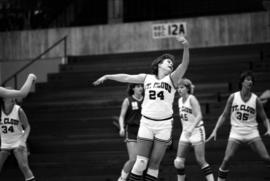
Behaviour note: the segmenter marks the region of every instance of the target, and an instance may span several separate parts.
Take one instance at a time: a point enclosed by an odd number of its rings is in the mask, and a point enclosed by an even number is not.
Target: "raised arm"
[[[124,136],[125,132],[124,124],[125,118],[129,104],[129,102],[128,98],[125,98],[122,104],[119,118],[119,128],[120,128],[119,132],[120,136]]]
[[[259,117],[260,117],[263,122],[266,129],[266,131],[265,135],[266,135],[270,136],[270,125],[269,120],[266,115],[261,101],[259,101],[261,100],[257,98],[256,101],[257,113]]]
[[[215,127],[212,132],[211,134],[206,141],[210,141],[213,137],[215,141],[216,139],[216,135],[219,128],[220,127],[221,127],[225,120],[230,116],[232,103],[234,97],[233,93],[228,99],[224,110],[223,112],[218,119],[217,123],[216,123]]]
[[[175,71],[172,72],[171,77],[174,84],[176,86],[178,82],[184,75],[188,67],[189,63],[189,42],[183,37],[181,36],[176,39],[183,45],[183,52],[182,61],[175,70]]]
[[[147,74],[138,74],[134,75],[126,74],[109,74],[105,75],[101,77],[95,81],[94,80],[93,85],[97,85],[101,84],[106,80],[112,80],[120,82],[129,83],[137,83],[142,84],[144,82],[146,75]]]
[[[0,87],[0,97],[7,98],[11,98],[26,97],[30,91],[32,86],[36,79],[36,76],[33,74],[29,74],[27,78],[27,79],[24,84],[21,88],[20,90],[9,89],[3,88],[5,87]]]

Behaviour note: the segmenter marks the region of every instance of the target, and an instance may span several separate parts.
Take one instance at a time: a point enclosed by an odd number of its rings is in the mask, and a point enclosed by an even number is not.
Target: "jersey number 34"
[[[2,126],[1,129],[2,127],[2,133],[14,132],[13,126],[8,126],[10,127],[6,126]]]

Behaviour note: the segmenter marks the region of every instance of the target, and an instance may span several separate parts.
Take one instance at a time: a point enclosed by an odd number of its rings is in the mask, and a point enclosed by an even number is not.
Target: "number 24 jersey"
[[[168,75],[161,79],[159,79],[154,75],[147,74],[144,83],[144,87],[145,95],[144,100],[142,106],[142,115],[154,119],[166,119],[172,117],[173,113],[173,103],[176,90],[171,79],[170,75]]]

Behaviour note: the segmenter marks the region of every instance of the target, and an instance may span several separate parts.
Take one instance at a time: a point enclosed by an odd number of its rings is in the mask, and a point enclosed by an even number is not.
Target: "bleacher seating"
[[[31,154],[29,158],[31,168],[40,181],[80,181],[84,180],[95,181],[114,181],[119,175],[122,167],[127,158],[127,153],[123,138],[118,137],[118,131],[113,125],[114,117],[119,115],[121,103],[126,95],[126,84],[110,81],[106,81],[103,85],[96,87],[92,86],[93,81],[102,75],[113,73],[150,73],[150,66],[153,59],[165,52],[174,53],[180,63],[181,50],[177,50],[121,54],[111,55],[79,56],[69,56],[67,65],[60,65],[60,73],[48,74],[48,82],[36,84],[36,92],[25,99],[22,105],[27,114],[32,128],[29,140],[29,145]],[[190,78],[196,86],[195,94],[200,101],[204,117],[206,132],[208,136],[215,125],[217,118],[221,114],[228,96],[232,92],[237,90],[238,79],[241,71],[249,69],[254,70],[257,81],[254,90],[258,95],[269,86],[270,74],[270,44],[247,45],[191,49],[191,62],[185,77]],[[263,180],[263,175],[267,172],[258,156],[249,149],[242,147],[233,160],[233,167],[229,177],[231,181],[258,181]],[[173,166],[173,160],[176,154],[177,144],[181,130],[178,116],[177,101],[174,105],[175,113],[175,125],[173,135],[173,144],[168,151],[162,163],[160,173],[160,181],[176,181],[176,172]],[[218,131],[218,141],[207,143],[206,148],[206,158],[213,167],[215,175],[224,155],[229,128],[229,121]],[[1,174],[1,180],[12,181],[21,180],[22,176],[16,164],[15,159],[11,157],[7,162]],[[192,152],[187,159],[187,175],[189,181],[197,181],[203,178],[197,165]],[[263,138],[270,152],[270,138]]]

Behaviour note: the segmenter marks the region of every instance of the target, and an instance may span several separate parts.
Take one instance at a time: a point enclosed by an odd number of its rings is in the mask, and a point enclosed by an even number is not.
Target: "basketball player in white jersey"
[[[0,163],[0,172],[3,165],[6,160],[12,151],[13,152],[18,162],[18,164],[24,176],[26,181],[36,181],[31,170],[30,169],[28,163],[26,143],[28,137],[30,132],[30,126],[27,118],[22,108],[18,105],[16,103],[14,98],[3,98],[3,101],[1,111],[0,130],[1,140]]]
[[[137,137],[137,156],[136,161],[131,171],[129,179],[133,181],[142,180],[143,172],[146,170],[145,181],[153,181],[157,180],[159,172],[159,166],[168,146],[171,142],[171,136],[173,120],[173,102],[177,84],[178,82],[183,76],[187,69],[189,62],[189,45],[187,40],[182,35],[176,38],[183,46],[183,59],[181,64],[173,72],[173,66],[174,56],[169,54],[164,54],[153,61],[152,66],[153,74],[143,74],[145,73],[134,75],[124,74],[104,75],[93,83],[95,85],[99,85],[107,79],[121,82],[145,84],[144,85],[145,94],[142,106],[142,116],[140,123],[139,131]],[[147,165],[148,169],[146,171]]]
[[[27,95],[30,91],[33,84],[36,79],[36,76],[33,74],[29,74],[26,81],[25,82],[23,86],[22,86],[20,90],[7,89],[3,87],[0,87],[0,97],[6,98],[10,97],[8,98],[16,98],[23,97],[27,96]]]
[[[213,174],[210,165],[206,162],[205,157],[205,132],[203,124],[202,115],[200,105],[197,99],[193,94],[194,86],[190,80],[185,78],[180,81],[178,87],[178,92],[180,96],[178,101],[179,111],[180,118],[182,126],[182,132],[180,137],[178,146],[176,159],[174,161],[174,165],[177,171],[177,175],[178,181],[185,181],[185,162],[190,146],[193,146],[195,154],[196,159],[202,171],[205,176],[207,181],[214,181]]]
[[[252,72],[247,71],[241,74],[239,83],[240,91],[231,94],[227,101],[225,108],[222,114],[219,118],[215,127],[211,134],[207,140],[208,141],[213,138],[216,140],[216,136],[218,128],[223,124],[226,119],[230,116],[231,124],[231,129],[228,142],[223,161],[219,169],[218,177],[218,181],[225,181],[227,177],[229,170],[229,162],[235,153],[238,148],[240,144],[244,143],[249,145],[252,149],[256,151],[265,162],[268,167],[270,166],[270,157],[267,151],[265,146],[262,141],[257,127],[258,125],[256,118],[258,115],[264,123],[267,131],[266,131],[265,135],[270,136],[270,126],[268,118],[267,118],[261,102],[259,98],[255,94],[250,91],[254,83],[254,78]]]

